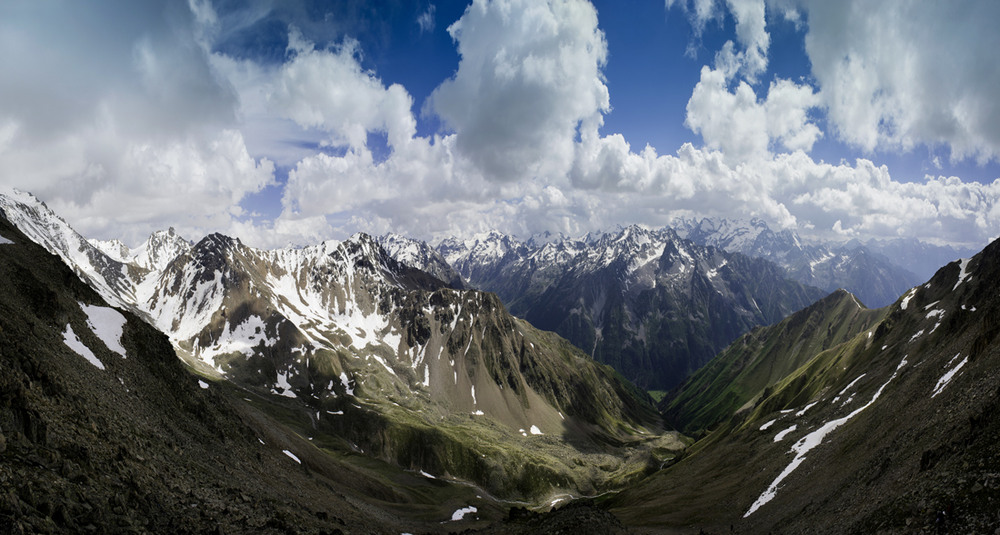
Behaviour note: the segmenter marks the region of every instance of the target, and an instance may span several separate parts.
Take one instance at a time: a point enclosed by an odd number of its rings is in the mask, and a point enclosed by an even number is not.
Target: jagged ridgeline
[[[611,499],[612,510],[632,526],[696,526],[710,532],[724,532],[732,526],[739,533],[993,533],[1000,520],[996,513],[1000,497],[1000,317],[1000,241],[995,241],[977,255],[943,266],[927,283],[914,287],[883,310],[864,310],[846,292],[838,292],[775,326],[751,332],[728,349],[667,401],[667,414],[692,429],[710,428],[711,432],[691,448],[683,460]]]
[[[170,233],[155,234],[138,252],[113,244],[114,259],[101,250],[109,244],[87,242],[33,198],[24,194],[3,201],[17,224],[56,253],[107,298],[136,312],[169,336],[180,357],[206,377],[223,378],[278,407],[286,423],[323,445],[351,449],[426,475],[472,482],[501,497],[535,502],[564,494],[591,494],[619,486],[683,447],[676,434],[662,434],[659,416],[646,395],[563,340],[510,315],[493,294],[450,288],[438,278],[395,261],[372,237],[361,234],[343,242],[328,242],[311,247],[264,251],[248,247],[236,240],[215,233],[192,245]],[[168,262],[160,246],[176,252]],[[139,263],[139,257],[160,260]]]
[[[823,291],[786,279],[784,270],[770,262],[699,245],[682,238],[670,229],[650,230],[632,226],[617,232],[575,240],[562,238],[547,242],[522,242],[495,232],[471,241],[444,240],[437,249],[472,286],[497,293],[514,314],[542,329],[555,331],[601,362],[611,365],[636,384],[647,389],[671,389],[738,337],[755,326],[774,323],[825,295]]]

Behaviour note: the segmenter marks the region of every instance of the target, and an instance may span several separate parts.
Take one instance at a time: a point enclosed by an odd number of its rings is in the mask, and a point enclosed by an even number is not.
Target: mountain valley
[[[925,282],[904,288],[884,308],[869,308],[852,290],[823,291],[793,280],[793,269],[738,244],[696,235],[697,228],[649,230],[638,227],[577,239],[553,236],[523,242],[495,232],[469,241],[445,240],[435,247],[405,237],[359,235],[306,247],[260,250],[218,233],[191,243],[169,228],[134,250],[119,242],[86,240],[29,193],[0,194],[0,382],[0,479],[9,482],[0,496],[0,526],[14,533],[97,531],[320,533],[550,533],[727,533],[990,533],[1000,521],[1000,429],[999,318],[1000,241],[967,259],[946,264]],[[903,276],[872,251],[857,253],[851,269],[881,292],[893,291],[886,281]],[[758,226],[750,240],[758,246],[777,234]],[[643,389],[670,390],[656,407]],[[830,253],[803,247],[802,259]]]

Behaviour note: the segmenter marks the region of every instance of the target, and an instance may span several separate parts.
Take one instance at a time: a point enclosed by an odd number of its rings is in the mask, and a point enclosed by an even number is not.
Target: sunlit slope
[[[757,401],[770,395],[769,389],[822,351],[834,347],[873,327],[885,314],[885,310],[871,310],[863,307],[853,295],[843,290],[838,290],[810,306],[793,314],[776,325],[757,328],[741,337],[667,396],[660,405],[668,422],[689,435],[713,428],[740,410],[747,410]]]

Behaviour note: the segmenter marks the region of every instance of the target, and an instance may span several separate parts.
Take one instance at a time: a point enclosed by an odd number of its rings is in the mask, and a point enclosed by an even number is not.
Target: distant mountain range
[[[525,242],[494,232],[469,240],[446,239],[438,245],[438,250],[471,286],[496,293],[514,314],[542,329],[555,331],[600,361],[612,365],[627,378],[643,388],[668,389],[680,382],[741,334],[755,326],[773,323],[823,296],[823,292],[786,279],[782,270],[772,263],[685,240],[671,229],[653,230],[632,226],[614,233],[592,235],[580,240],[560,238]]]
[[[935,246],[915,240],[871,240],[865,243],[855,240],[840,243],[832,242],[808,242],[789,230],[774,231],[761,219],[737,220],[718,218],[678,219],[672,224],[678,234],[700,244],[714,246],[730,252],[737,252],[771,261],[785,269],[789,277],[804,284],[814,286],[830,292],[843,288],[851,292],[867,306],[881,307],[891,303],[901,294],[932,275],[941,265],[964,256],[972,256],[974,250],[957,250],[948,246]]]

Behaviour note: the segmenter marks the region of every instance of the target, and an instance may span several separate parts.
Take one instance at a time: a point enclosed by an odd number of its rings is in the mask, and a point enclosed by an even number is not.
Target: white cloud
[[[502,181],[564,175],[573,158],[574,138],[581,122],[597,126],[610,108],[608,91],[600,71],[607,58],[607,47],[603,33],[597,28],[597,14],[592,5],[581,0],[500,0],[492,2],[475,0],[459,21],[449,26],[449,32],[456,41],[461,58],[458,71],[435,90],[429,100],[430,108],[442,117],[455,132],[457,149],[491,179]]]
[[[764,0],[667,0],[665,6],[668,11],[676,4],[688,14],[696,36],[700,37],[706,26],[712,20],[721,20],[727,7],[735,22],[735,34],[741,48],[737,49],[734,41],[727,41],[716,57],[716,68],[725,73],[727,81],[740,72],[749,83],[756,84],[758,77],[766,71],[768,64],[768,51],[770,44],[770,36],[766,30],[765,5]]]
[[[274,111],[293,120],[301,126],[318,128],[331,134],[330,143],[337,146],[347,145],[354,149],[365,148],[368,132],[386,132],[389,144],[395,147],[403,145],[415,134],[416,124],[411,112],[412,99],[402,86],[394,84],[386,88],[374,74],[363,70],[358,61],[359,50],[357,41],[347,40],[331,50],[317,50],[293,31],[290,36],[289,48],[294,57],[279,68],[268,95],[269,104]]]
[[[686,125],[701,136],[709,148],[721,150],[730,161],[739,162],[754,158],[770,157],[769,149],[772,144],[790,151],[799,150],[809,151],[822,133],[810,119],[808,111],[819,104],[819,98],[808,85],[799,85],[787,80],[778,79],[770,84],[766,98],[759,102],[752,87],[742,80],[731,93],[727,86],[725,72],[704,66],[701,71],[701,77],[687,105]]]
[[[139,243],[153,231],[173,226],[185,235],[198,236],[214,229],[225,228],[239,213],[238,204],[243,197],[273,183],[274,164],[266,160],[258,161],[249,156],[239,131],[225,130],[210,138],[201,137],[157,143],[131,143],[126,140],[104,140],[118,149],[101,158],[81,156],[76,162],[81,168],[68,170],[70,178],[55,177],[48,185],[35,184],[35,190],[56,211],[87,236],[113,236],[131,244]],[[77,146],[87,145],[85,141],[75,140]]]
[[[71,4],[3,4],[0,8],[0,46],[6,59],[0,86],[0,182],[34,192],[87,236],[120,237],[134,243],[158,227],[214,228],[232,221],[239,200],[273,182],[273,164],[251,158],[236,125],[236,98],[231,86],[218,78],[198,40],[196,19],[186,5],[175,2],[146,2],[115,6]],[[210,20],[209,12],[200,12],[203,19]]]
[[[828,101],[858,102],[862,112],[894,115],[878,123],[873,137],[858,129],[858,144],[945,143],[980,157],[995,150],[963,114],[963,128],[942,129],[930,139],[928,118],[961,102],[987,119],[995,108],[979,103],[991,71],[965,76],[966,58],[933,72],[951,78],[900,93],[890,66],[861,56],[869,35],[851,43],[825,42],[834,21],[817,22],[822,5],[785,3],[779,10],[787,16],[795,6],[823,53],[857,49],[858,56],[842,55],[845,70],[860,73],[854,88],[816,51],[816,81],[835,80],[817,93],[810,85],[773,77],[765,87],[751,82],[765,67],[769,43],[760,2],[696,0],[683,5],[702,26],[729,8],[737,22],[737,35],[703,71],[688,103],[688,126],[702,135],[706,148],[685,144],[671,155],[647,146],[635,151],[621,134],[599,132],[611,101],[601,72],[608,53],[593,7],[582,1],[476,1],[450,30],[462,55],[458,72],[437,89],[424,111],[439,113],[453,132],[429,137],[417,136],[410,93],[362,67],[362,49],[348,38],[333,48],[319,48],[293,34],[285,61],[272,64],[206,52],[225,24],[204,2],[191,2],[193,13],[164,26],[161,5],[149,13],[133,6],[135,23],[115,26],[104,40],[77,39],[78,45],[32,71],[29,60],[54,35],[28,31],[31,25],[10,7],[0,15],[0,48],[10,55],[9,76],[0,77],[0,182],[33,191],[87,235],[138,241],[155,228],[173,225],[191,239],[217,229],[259,246],[311,243],[361,230],[401,232],[423,238],[498,229],[523,235],[548,229],[574,235],[619,224],[665,225],[676,215],[760,216],[779,226],[796,227],[825,237],[912,236],[980,245],[1000,229],[1000,182],[981,184],[943,176],[905,184],[865,158],[841,166],[817,162],[806,154],[822,135],[814,115]],[[280,217],[252,220],[238,208],[242,200],[269,187],[282,196]],[[251,154],[273,154],[292,169],[282,187],[274,187],[274,165]],[[377,159],[366,141],[371,133],[385,133],[391,152]],[[908,29],[886,24],[885,44],[905,42]],[[844,128],[870,117],[831,114],[829,121]],[[899,63],[919,74],[929,59],[901,57]],[[928,108],[931,96],[943,97],[941,111]],[[81,7],[66,17],[97,17]],[[931,53],[922,42],[910,49],[914,55]],[[906,125],[891,136],[879,127]],[[78,89],[62,83],[68,77],[82,81]],[[990,59],[977,45],[968,50]],[[897,109],[914,102],[918,110]]]
[[[852,1],[838,2],[800,1],[808,23],[805,45],[823,100],[829,110],[829,119],[842,139],[870,151],[879,148],[908,150],[918,145],[947,145],[955,159],[971,157],[984,161],[1000,157],[1000,103],[996,98],[996,88],[1000,86],[1000,70],[993,68],[1000,45],[1000,35],[995,26],[1000,17],[1000,2],[963,2],[959,4],[891,0],[875,3]]]
[[[751,83],[756,82],[758,76],[766,71],[768,61],[767,57],[770,44],[770,37],[766,30],[764,0],[726,0],[727,5],[736,20],[736,36],[743,49],[741,61],[744,74]]]
[[[871,153],[876,150],[908,151],[919,146],[949,148],[953,160],[972,158],[981,163],[1000,160],[1000,102],[994,97],[1000,82],[1000,70],[985,67],[995,63],[996,50],[1000,49],[1000,32],[995,31],[995,21],[1000,20],[1000,3],[987,1],[956,4],[894,0],[873,3],[860,0],[833,2],[822,0],[768,0],[766,9],[764,0],[683,0],[665,2],[668,9],[678,4],[689,16],[694,30],[699,37],[709,21],[720,20],[728,11],[736,22],[736,43],[728,42],[716,53],[714,69],[723,73],[727,82],[739,74],[752,85],[766,69],[770,37],[766,30],[766,13],[782,17],[805,29],[805,46],[821,105],[837,138]]]

